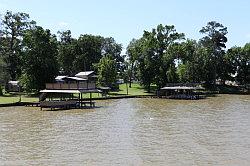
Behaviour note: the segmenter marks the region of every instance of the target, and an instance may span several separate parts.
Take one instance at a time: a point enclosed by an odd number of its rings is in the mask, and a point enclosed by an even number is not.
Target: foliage
[[[4,60],[3,57],[2,53],[1,55],[0,53],[0,86],[6,83],[7,81],[8,79],[9,81],[9,76],[7,70],[7,65]]]
[[[206,26],[202,27],[200,31],[204,36],[197,42],[191,39],[185,40],[183,33],[178,33],[173,25],[159,25],[150,31],[144,31],[142,36],[138,39],[133,39],[129,44],[127,48],[127,57],[121,55],[122,45],[118,43],[111,37],[105,37],[88,34],[81,35],[77,38],[73,38],[70,30],[58,32],[59,38],[58,42],[56,36],[52,35],[50,31],[36,25],[35,21],[30,20],[29,14],[23,13],[14,13],[7,11],[1,20],[0,33],[0,84],[4,84],[11,79],[14,80],[20,79],[27,90],[38,90],[44,88],[46,82],[52,82],[58,73],[66,75],[73,75],[81,71],[94,70],[98,72],[99,76],[98,80],[100,85],[113,87],[118,77],[129,81],[131,88],[133,80],[139,81],[150,93],[152,84],[158,89],[171,82],[205,82],[209,85],[213,86],[218,81],[232,80],[245,85],[250,83],[250,42],[242,47],[232,47],[226,51],[227,33],[227,27],[215,21],[208,22]]]
[[[227,52],[227,56],[230,62],[231,62],[232,74],[234,74],[236,78],[236,82],[237,81],[241,84],[249,84],[250,82],[250,43],[248,43],[243,47],[234,47],[228,50]]]
[[[57,54],[57,46],[56,37],[52,35],[51,34],[49,30],[45,30],[41,27],[37,26],[36,27],[26,32],[23,42],[24,49],[23,50],[23,64],[24,64],[22,68],[23,73],[22,74],[22,82],[23,84],[26,88],[26,90],[39,90],[45,88],[45,83],[48,82],[53,82],[55,77],[58,73],[58,67],[56,58]]]
[[[60,68],[60,74],[68,75],[72,75],[75,74],[73,63],[75,59],[76,56],[75,49],[77,42],[77,40],[72,38],[71,36],[71,32],[72,31],[68,30],[63,32],[58,32],[60,39],[59,43],[58,56],[58,61]]]
[[[59,52],[58,59],[61,69],[65,75],[72,75],[80,71],[94,70],[94,64],[97,64],[103,56],[110,55],[116,62],[117,68],[121,70],[121,63],[124,62],[124,57],[121,56],[121,45],[116,43],[113,38],[106,38],[99,36],[90,35],[84,34],[86,35],[81,35],[78,39],[74,39],[71,37],[71,33],[69,30],[64,32],[59,32],[60,37]]]
[[[1,54],[4,58],[4,60],[7,65],[7,71],[9,74],[12,80],[17,80],[21,73],[21,60],[20,53],[22,49],[21,45],[23,36],[26,30],[29,29],[35,25],[35,22],[29,20],[29,15],[25,13],[12,13],[11,11],[7,11],[2,20],[3,29],[1,31]]]
[[[103,57],[102,57],[100,61],[97,65],[98,71],[98,81],[99,85],[103,86],[107,86],[114,89],[117,77],[117,69],[116,62],[112,57],[111,55],[107,55]]]
[[[175,66],[175,60],[179,56],[174,52],[175,48],[175,45],[178,45],[178,41],[184,39],[184,33],[177,33],[173,25],[168,25],[164,26],[160,23],[156,29],[152,29],[152,32],[144,31],[143,37],[138,40],[133,40],[128,47],[127,50],[132,68],[136,65],[138,77],[140,81],[148,90],[150,93],[150,86],[153,82],[157,85],[158,89],[164,85],[168,82],[173,82],[177,81],[177,78]]]
[[[200,40],[201,45],[207,49],[208,51],[208,55],[206,59],[206,64],[205,68],[210,72],[207,73],[209,77],[206,81],[205,79],[206,82],[211,82],[211,80],[214,85],[215,83],[217,78],[219,78],[223,80],[225,80],[227,76],[225,72],[227,73],[227,68],[224,67],[228,64],[226,64],[226,61],[224,61],[225,51],[227,39],[226,37],[227,31],[227,27],[225,27],[221,24],[214,21],[212,21],[207,23],[207,25],[200,30],[200,33],[207,35]]]

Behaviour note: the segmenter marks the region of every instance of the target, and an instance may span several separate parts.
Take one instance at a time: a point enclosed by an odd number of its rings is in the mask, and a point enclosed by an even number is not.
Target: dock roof
[[[74,94],[79,93],[77,94],[82,93],[95,93],[100,92],[99,90],[95,89],[87,89],[73,90],[60,90],[62,89],[58,90],[60,89],[56,90],[50,89],[47,89],[39,91],[42,93],[67,93]]]
[[[160,89],[163,90],[202,90],[205,88],[199,87],[193,87],[189,86],[191,87],[187,86],[172,86],[170,87],[164,87]]]

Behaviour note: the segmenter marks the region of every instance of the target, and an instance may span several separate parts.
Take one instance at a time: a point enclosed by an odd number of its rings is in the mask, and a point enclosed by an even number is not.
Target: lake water
[[[0,108],[0,165],[203,165],[216,165],[239,166],[250,165],[250,96],[232,95],[221,95],[216,97],[212,97],[202,100],[191,101],[179,100],[155,99],[126,99],[99,101],[95,104],[100,107],[93,109],[70,110],[56,111],[40,111],[40,108],[30,107],[18,107]]]

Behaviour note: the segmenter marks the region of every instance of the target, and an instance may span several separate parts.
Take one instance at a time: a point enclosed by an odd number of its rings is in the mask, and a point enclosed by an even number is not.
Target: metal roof
[[[83,72],[80,72],[74,76],[77,76],[75,77],[84,76],[88,76],[93,73],[95,72],[93,71],[87,71]]]
[[[50,90],[46,89],[44,90],[40,90],[41,93],[68,93],[72,94],[77,93],[94,93],[101,92],[97,89],[88,89],[74,90]]]
[[[194,87],[180,86],[173,86],[171,87],[164,87],[160,89],[163,90],[202,90],[205,88],[199,87]]]
[[[86,81],[88,79],[85,79],[77,77],[66,77],[63,79],[70,79],[78,81]]]
[[[58,76],[54,79],[57,80],[61,80],[65,78],[66,77],[68,76]]]
[[[10,81],[7,83],[14,85],[18,85],[19,83],[19,81]]]

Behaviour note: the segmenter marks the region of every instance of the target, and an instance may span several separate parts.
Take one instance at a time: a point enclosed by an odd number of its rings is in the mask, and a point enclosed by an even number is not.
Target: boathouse
[[[201,92],[205,89],[198,84],[181,84],[175,83],[177,84],[169,84],[164,87],[160,89],[159,97],[163,98],[174,99],[188,99],[192,100],[204,98],[205,97],[203,93]]]
[[[83,106],[87,106],[94,107],[95,103],[92,99],[92,93],[97,93],[99,92],[96,87],[96,78],[97,78],[93,71],[87,71],[85,72],[81,72],[72,77],[66,76],[57,76],[54,83],[46,83],[46,89],[40,91],[41,93],[39,100],[41,109],[44,108],[66,108],[64,109],[73,108],[82,108]],[[89,94],[89,98],[84,99],[83,94]]]

